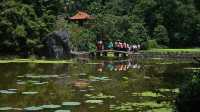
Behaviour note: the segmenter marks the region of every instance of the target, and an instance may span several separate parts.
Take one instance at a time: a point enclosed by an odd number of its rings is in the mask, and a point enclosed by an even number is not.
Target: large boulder
[[[69,35],[67,31],[56,31],[54,32],[53,32],[49,34],[42,40],[44,45],[44,48],[42,52],[43,55],[50,58],[64,58],[69,56],[70,55],[69,40]]]

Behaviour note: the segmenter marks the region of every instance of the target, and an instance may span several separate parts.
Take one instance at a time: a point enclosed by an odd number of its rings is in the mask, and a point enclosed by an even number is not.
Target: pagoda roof
[[[68,18],[71,20],[81,20],[94,19],[94,17],[93,17],[87,13],[82,11],[78,11],[74,16]]]

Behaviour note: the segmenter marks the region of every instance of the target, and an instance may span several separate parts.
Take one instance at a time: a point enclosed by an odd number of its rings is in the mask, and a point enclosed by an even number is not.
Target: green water
[[[77,61],[74,63],[64,63],[60,64],[56,63],[51,64],[47,63],[43,64],[39,63],[0,63],[0,111],[17,112],[34,110],[37,112],[63,112],[82,112],[139,112],[143,111],[154,112],[171,112],[174,108],[174,101],[179,89],[184,83],[185,80],[189,77],[188,73],[190,70],[184,68],[192,68],[195,66],[190,63],[185,63],[182,61],[163,61],[136,60],[134,61],[127,60],[123,61]]]

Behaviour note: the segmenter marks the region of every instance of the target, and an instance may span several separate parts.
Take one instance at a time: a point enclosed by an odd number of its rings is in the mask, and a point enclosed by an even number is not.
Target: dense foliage
[[[0,49],[1,53],[6,53],[13,54],[20,53],[22,52],[27,54],[32,53],[36,50],[42,46],[41,39],[43,37],[49,32],[54,30],[54,25],[56,18],[56,16],[60,9],[59,5],[62,4],[57,0],[49,0],[51,1],[45,0],[47,1],[41,0],[2,0],[0,3]]]
[[[34,53],[34,51],[42,47],[41,38],[53,30],[57,30],[56,23],[56,18],[58,21],[57,25],[62,25],[60,27],[67,28],[70,32],[72,41],[71,43],[74,48],[84,48],[81,50],[88,50],[89,48],[93,48],[96,38],[101,38],[105,40],[113,41],[119,39],[128,42],[132,44],[137,43],[142,43],[148,40],[155,40],[162,47],[171,47],[175,48],[182,47],[200,47],[200,0],[0,0],[0,52],[10,53],[27,52]],[[82,10],[94,16],[94,20],[86,21],[82,27],[71,22],[65,22],[66,25],[59,24],[58,15],[64,15],[68,17],[74,15],[78,10]]]
[[[102,36],[100,37],[106,39],[108,38],[113,40],[120,39],[126,41],[130,43],[140,43],[144,42],[148,40],[156,40],[158,44],[162,46],[173,47],[173,48],[198,47],[200,42],[200,13],[199,6],[200,2],[197,0],[97,0],[71,0],[67,2],[68,10],[68,15],[73,14],[77,10],[83,10],[92,14],[96,17],[96,21],[89,21],[96,26],[95,30],[98,36]]]
[[[188,83],[184,85],[180,91],[179,95],[176,100],[176,105],[178,112],[191,112],[195,111],[199,109],[200,98],[199,93],[200,95],[200,72],[196,72],[198,73],[195,73],[193,77]]]

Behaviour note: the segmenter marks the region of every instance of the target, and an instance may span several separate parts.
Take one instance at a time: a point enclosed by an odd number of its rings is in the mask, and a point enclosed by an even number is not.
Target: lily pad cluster
[[[13,94],[17,93],[16,90],[12,91],[14,90],[0,90],[0,93],[3,94]]]
[[[42,79],[55,78],[59,78],[59,75],[37,75],[31,74],[27,74],[23,77],[25,78],[29,78],[38,79]]]
[[[54,109],[55,111],[56,112],[71,112],[71,110],[63,110],[59,109],[62,108],[64,106],[78,106],[82,104],[79,102],[63,102],[62,105],[56,105],[52,104],[39,106],[35,106],[27,107],[22,110],[27,111],[41,111],[47,109]],[[0,108],[0,110],[10,110],[14,108],[9,107],[3,107],[5,108]]]
[[[178,88],[174,89],[166,89],[162,88],[157,91],[164,92],[168,92],[179,93],[179,89]]]
[[[147,111],[151,111],[155,109],[165,108],[170,109],[172,108],[168,105],[170,104],[162,103],[157,103],[154,101],[147,101],[145,102],[129,102],[123,103],[118,106],[119,105],[110,105],[110,110],[115,111],[129,112],[138,111],[142,111],[146,110]]]
[[[11,110],[20,111],[24,109],[19,108],[6,107],[0,107],[0,111],[7,111]]]
[[[103,104],[103,100],[86,100],[85,103],[96,104]]]
[[[89,94],[85,94],[86,97],[93,99],[114,99],[115,97],[116,96],[106,95],[102,93],[100,93],[96,95]]]
[[[34,95],[40,93],[38,92],[22,92],[23,95]]]
[[[100,77],[90,76],[89,78],[90,80],[95,82],[96,81],[107,81],[112,80],[107,77]]]
[[[163,96],[161,94],[148,91],[147,92],[137,93],[132,93],[132,96],[136,96],[147,97],[158,97]]]

